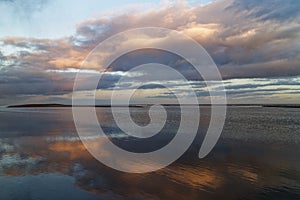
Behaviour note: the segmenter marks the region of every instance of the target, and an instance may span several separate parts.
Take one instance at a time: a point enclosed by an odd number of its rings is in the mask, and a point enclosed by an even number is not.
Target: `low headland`
[[[54,103],[52,104],[30,104],[10,105],[6,107],[8,108],[41,108],[60,107],[91,107],[90,105],[80,105],[60,104]],[[300,104],[227,104],[227,106],[243,106],[247,107],[252,106],[258,107],[256,106],[263,107],[269,107],[288,108],[300,108]],[[129,105],[114,105],[114,107],[148,107],[154,104],[131,104]],[[113,106],[111,105],[96,105],[92,107],[111,107]],[[164,106],[179,106],[179,104],[161,104]],[[211,106],[211,104],[199,104],[199,106]],[[195,106],[191,104],[189,104],[191,105],[183,105],[185,106]],[[215,105],[218,106],[223,106],[221,105]]]

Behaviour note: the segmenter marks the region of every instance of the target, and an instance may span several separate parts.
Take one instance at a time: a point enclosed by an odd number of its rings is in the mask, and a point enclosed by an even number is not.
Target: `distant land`
[[[48,107],[92,107],[89,105],[76,105],[60,104],[23,104],[19,105],[11,105],[6,107],[9,108],[31,108]],[[94,105],[96,106],[91,106],[94,107],[113,107],[110,105]],[[131,107],[143,107],[147,105],[129,105],[130,108]],[[119,107],[128,107],[129,106],[122,105],[116,105]]]
[[[77,105],[59,104],[21,104],[19,105],[11,105],[6,107],[9,108],[33,108],[52,107],[90,107],[92,106],[86,105]],[[273,107],[292,108],[300,108],[300,104],[227,104],[227,106],[250,106],[269,107]],[[130,104],[129,106],[127,105],[115,105],[115,107],[148,107],[154,104]],[[96,105],[92,107],[112,107],[111,105]],[[164,106],[179,106],[179,104],[161,104]],[[211,104],[200,104],[197,106],[211,106]],[[191,104],[187,104],[183,106],[194,106]],[[218,104],[220,105],[215,105],[218,106],[222,106],[222,104]]]

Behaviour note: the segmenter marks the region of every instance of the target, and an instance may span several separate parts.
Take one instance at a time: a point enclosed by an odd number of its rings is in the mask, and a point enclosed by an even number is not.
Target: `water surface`
[[[190,149],[178,160],[170,166],[155,172],[143,174],[129,174],[116,171],[105,166],[93,158],[85,148],[79,139],[75,129],[70,108],[21,108],[11,109],[1,108],[0,113],[0,199],[147,199],[300,199],[300,109],[292,108],[234,107],[229,107],[225,126],[221,138],[211,153],[205,159],[198,159],[197,155],[206,130],[209,123],[210,111],[209,107],[201,107],[201,120],[198,135]],[[112,141],[123,148],[131,151],[144,152],[162,147],[170,141],[176,132],[180,119],[180,110],[176,107],[168,107],[168,120],[162,132],[158,135],[150,139],[142,140],[129,137],[120,130],[114,122],[109,108],[97,108],[97,114],[103,128]],[[132,115],[136,123],[142,125],[149,123],[147,108],[131,108]],[[119,110],[121,115],[123,110]]]

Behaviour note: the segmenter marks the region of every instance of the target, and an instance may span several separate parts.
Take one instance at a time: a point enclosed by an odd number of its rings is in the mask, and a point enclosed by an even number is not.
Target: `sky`
[[[99,43],[116,34],[133,28],[152,27],[161,27],[175,30],[192,38],[205,48],[216,64],[221,74],[229,103],[299,103],[300,95],[300,1],[288,0],[257,0],[177,1],[139,1],[135,0],[113,1],[89,0],[82,1],[60,0],[0,0],[0,105],[31,103],[70,103],[76,73],[91,50],[95,48]],[[97,89],[97,103],[107,103],[113,90],[117,90],[121,99],[122,93],[126,93],[141,81],[141,76],[131,76],[126,83],[116,88],[116,80],[129,75],[125,73],[137,64],[142,64],[153,60],[158,63],[167,64],[179,70],[187,79],[189,83],[183,83],[177,80],[168,81],[169,86],[184,96],[190,94],[186,84],[192,85],[199,99],[206,103],[209,98],[204,82],[200,79],[195,78],[190,65],[179,57],[168,52],[148,51],[144,50],[126,55],[116,61],[109,71],[105,73],[103,82]],[[159,86],[159,81],[140,88],[135,95],[135,102],[161,101],[166,102],[173,102],[174,95],[165,88]],[[91,67],[85,67],[88,73],[102,71]],[[160,77],[163,70],[157,69],[155,76]],[[216,90],[220,87],[219,83],[213,86]]]

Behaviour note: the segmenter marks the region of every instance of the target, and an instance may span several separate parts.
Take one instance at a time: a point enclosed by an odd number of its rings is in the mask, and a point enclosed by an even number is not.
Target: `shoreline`
[[[143,108],[144,107],[148,107],[153,105],[155,104],[141,104],[121,105],[113,105],[115,106],[109,105],[93,105],[95,106],[89,105],[78,105],[60,104],[22,104],[18,105],[10,105],[5,107],[8,108],[40,108],[67,107],[67,108],[72,107],[139,107]],[[271,107],[282,108],[300,108],[300,104],[227,104],[226,106],[232,107],[236,106],[243,107],[268,107],[273,108]],[[163,106],[181,106],[178,104],[160,104]],[[211,104],[198,104],[198,106],[206,106],[210,108]],[[194,104],[186,104],[182,106],[197,106]],[[214,106],[225,106],[225,104],[218,104]]]

